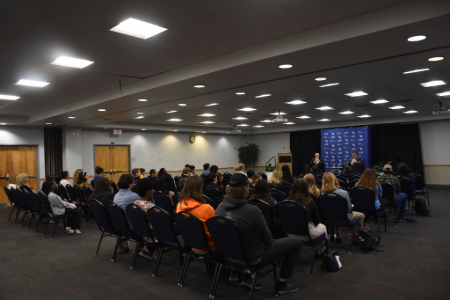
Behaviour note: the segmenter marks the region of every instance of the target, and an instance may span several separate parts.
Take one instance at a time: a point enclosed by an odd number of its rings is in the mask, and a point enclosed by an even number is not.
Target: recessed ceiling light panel
[[[292,65],[290,64],[282,64],[284,65],[280,65],[279,68],[282,69],[287,69],[292,68]]]
[[[233,118],[231,119],[238,120],[246,120],[249,118],[241,117],[235,117],[237,118]]]
[[[324,122],[330,121],[330,119],[325,119],[327,118],[323,119],[320,119],[317,121]]]
[[[378,99],[380,100],[370,101],[370,103],[375,104],[380,104],[387,103],[390,101],[383,99]]]
[[[282,112],[272,112],[274,113],[270,113],[270,115],[276,115],[274,116],[281,115],[285,115],[288,113]]]
[[[444,59],[444,57],[431,57],[433,58],[429,58],[428,61],[433,62],[440,61]]]
[[[67,117],[70,119],[75,119],[75,117]]]
[[[437,80],[433,81],[422,83],[420,84],[424,87],[430,87],[443,85],[447,84],[444,81],[440,80]]]
[[[205,88],[205,85],[196,85],[193,87],[198,88]]]
[[[7,123],[0,123],[0,125],[7,125]]]
[[[52,125],[52,123],[44,123],[47,125]]]
[[[258,128],[261,128],[265,126],[262,125],[256,125],[252,127]]]
[[[37,87],[41,88],[46,86],[50,83],[45,82],[37,81],[22,79],[15,84],[18,85],[33,87]]]
[[[440,97],[450,96],[450,91],[447,91],[445,92],[435,94]]]
[[[218,105],[218,103],[213,103],[206,105],[207,107],[214,106]]]
[[[186,104],[180,103],[182,104],[177,104],[180,106],[188,106]]]
[[[148,129],[142,129],[140,130],[146,131]]]
[[[328,78],[323,77],[319,77],[314,79],[317,81],[324,81]]]
[[[245,92],[237,92],[236,95],[245,95]]]
[[[144,112],[137,112],[137,114],[144,114]]]
[[[162,27],[145,22],[131,18],[129,18],[116,26],[109,30],[119,33],[143,39],[146,39],[150,37],[160,33],[168,29]]]
[[[217,115],[209,113],[208,113],[204,113],[200,115],[197,116],[206,117],[212,117]]]
[[[137,117],[133,118],[135,119],[142,119],[146,117],[143,116],[139,116]]]
[[[107,111],[105,110],[107,109],[98,109],[98,111],[103,112]]]
[[[344,94],[350,97],[356,97],[368,95],[368,94],[362,91],[357,91],[355,92]]]
[[[262,98],[271,96],[271,94],[264,94],[260,95],[255,97],[256,98]]]
[[[263,120],[259,122],[268,123],[272,123],[272,121],[270,120]]]
[[[421,41],[426,39],[426,36],[422,35],[417,35],[419,36],[413,36],[409,38],[408,39],[409,42],[414,42]]]
[[[0,95],[0,100],[16,100],[20,98],[21,97],[9,95]]]
[[[347,115],[352,114],[354,114],[354,112],[350,111],[342,111],[344,112],[339,112],[339,114]]]
[[[404,109],[405,107],[400,105],[396,105],[396,106],[389,107],[389,109]]]
[[[216,122],[210,121],[204,121],[199,123],[206,124],[212,124]]]
[[[329,106],[323,106],[321,107],[315,108],[315,109],[323,111],[332,110],[333,110],[335,109]]]
[[[339,85],[339,83],[329,83],[331,84],[327,84],[319,86],[320,87],[327,87]]]
[[[291,122],[287,122],[282,124],[289,125],[293,125],[296,123]]]
[[[61,56],[51,63],[52,64],[67,67],[82,69],[92,64],[93,62],[91,61],[80,59],[63,56]]]
[[[294,101],[285,102],[286,104],[295,105],[305,104],[307,102],[300,100],[292,100]]]
[[[171,110],[173,111],[166,112],[170,114],[171,113],[176,113],[178,111],[175,110]]]
[[[242,111],[246,111],[246,112],[250,111],[254,111],[257,109],[246,107],[245,108],[239,109],[237,110]]]
[[[429,68],[425,68],[421,69],[419,69],[408,71],[402,73],[404,74],[408,74],[420,72],[427,71],[429,71]]]
[[[240,124],[236,126],[246,127],[251,125],[245,124]]]
[[[359,118],[368,118],[372,116],[366,114],[365,115],[357,116]]]
[[[137,101],[144,102],[149,101],[146,99],[140,99]]]
[[[303,116],[296,117],[296,118],[303,119],[308,119],[312,117],[310,117],[305,115]]]
[[[418,113],[418,111],[414,110],[410,110],[408,111],[402,112],[406,114],[411,114]]]
[[[166,121],[177,122],[183,121],[181,120],[183,119],[174,118],[170,119]]]

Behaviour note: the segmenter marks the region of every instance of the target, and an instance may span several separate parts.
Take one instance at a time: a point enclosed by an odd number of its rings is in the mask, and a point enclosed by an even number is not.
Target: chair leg
[[[277,270],[276,265],[273,261],[272,266],[273,270],[274,284],[274,295],[277,296],[278,296],[278,289],[277,285],[278,287],[277,280],[278,282],[277,274]]]
[[[313,248],[313,254],[312,263],[310,271],[310,276],[312,276],[313,272],[314,265],[315,261],[315,252],[316,248],[315,246],[311,247]]]
[[[379,230],[380,224],[380,216],[377,216],[378,221],[377,222],[377,233],[380,234]]]
[[[157,273],[162,256],[163,252],[163,248],[161,246],[158,250],[157,258],[156,261],[154,269],[152,276],[152,277],[156,277],[157,275]]]
[[[325,239],[326,249],[326,254],[328,255],[329,254],[328,245],[327,239]]]
[[[223,264],[221,263],[220,262],[218,268],[216,268],[216,277],[212,287],[211,298],[214,299],[216,292],[218,284],[218,283],[220,276],[221,269]]]
[[[212,283],[212,284],[209,297],[212,298],[213,298],[212,295],[213,297],[213,292],[215,284],[217,278],[219,273],[218,274],[219,268],[221,264],[219,261],[216,265],[216,269],[215,267]]]
[[[26,215],[27,216],[28,216],[28,212],[26,210],[25,213],[23,215],[22,220],[20,224],[21,226],[23,223]]]
[[[42,215],[40,215],[35,227],[34,231],[37,231],[38,226],[40,222],[42,219]]]
[[[181,274],[179,284],[178,282],[178,286],[183,287],[183,286],[187,271],[190,260],[190,256],[189,253],[186,253],[185,259]]]
[[[55,225],[51,239],[52,238],[53,238],[58,224],[59,220],[58,218],[56,221],[55,219]]]
[[[256,271],[253,276],[252,284],[251,287],[250,296],[250,300],[252,300],[254,291],[254,287],[256,283],[257,273]]]
[[[349,254],[351,254],[352,250],[352,243],[353,245],[352,241],[354,230],[354,226],[351,230],[351,234],[350,245],[350,249]]]
[[[395,228],[397,225],[399,216],[398,215],[398,206],[396,206],[394,207],[395,221]]]
[[[387,231],[387,215],[385,215],[385,221],[384,219],[385,223],[384,221],[385,225],[384,223],[385,227],[385,234]]]
[[[132,264],[130,265],[130,269],[134,269],[135,264],[139,250],[141,244],[139,241],[136,243],[136,247],[133,255]]]
[[[101,237],[98,244],[97,250],[95,255],[98,256],[99,249],[104,235],[104,234],[102,231]]]
[[[117,240],[113,255],[111,261],[114,262],[115,262],[116,256],[117,256],[117,252],[119,248],[120,244],[122,241],[123,240],[119,237],[118,236]]]
[[[27,226],[27,229],[30,227],[32,219],[34,218],[34,212],[33,212],[30,218],[30,220]]]
[[[50,218],[47,218],[46,221],[47,221],[46,224],[43,234],[44,236],[45,234],[46,230],[50,221]]]
[[[12,207],[12,210],[8,219],[8,221],[10,221],[12,214],[13,213],[15,208],[16,208],[14,204]]]

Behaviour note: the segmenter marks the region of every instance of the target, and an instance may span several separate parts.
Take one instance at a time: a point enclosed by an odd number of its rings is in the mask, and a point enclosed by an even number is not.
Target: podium
[[[279,170],[281,170],[282,166],[286,165],[290,166],[289,167],[292,175],[293,170],[292,165],[292,153],[278,153],[278,162]]]

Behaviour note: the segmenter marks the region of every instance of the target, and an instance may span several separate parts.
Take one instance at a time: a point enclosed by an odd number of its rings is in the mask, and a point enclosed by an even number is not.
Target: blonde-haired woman
[[[247,176],[247,174],[245,172],[245,165],[241,163],[240,163],[234,167],[235,173],[241,173]]]
[[[365,216],[363,213],[352,211],[352,205],[349,198],[347,191],[340,189],[337,178],[332,173],[328,172],[324,174],[322,181],[322,194],[333,193],[338,195],[346,199],[347,203],[347,209],[348,219],[351,220],[359,218],[359,227],[355,228],[353,239],[354,242],[358,242],[358,233],[364,222]],[[336,242],[341,244],[341,229],[338,227],[336,227]]]
[[[20,189],[24,189],[28,191],[29,192],[33,191],[34,192],[32,188],[28,185],[29,179],[27,174],[23,173],[22,173],[18,175],[16,179],[17,185]]]
[[[281,170],[275,169],[273,173],[271,178],[267,181],[268,183],[274,185],[276,187],[281,184],[282,176],[283,174]]]
[[[76,185],[77,181],[79,177],[79,174],[83,172],[83,169],[77,169],[73,174],[73,182],[72,186]]]
[[[320,196],[320,190],[317,188],[315,179],[313,175],[312,174],[308,174],[303,177],[308,186],[309,193],[318,199]]]
[[[10,174],[8,180],[8,189],[14,188],[18,187],[16,185],[16,180],[17,176],[14,174]]]

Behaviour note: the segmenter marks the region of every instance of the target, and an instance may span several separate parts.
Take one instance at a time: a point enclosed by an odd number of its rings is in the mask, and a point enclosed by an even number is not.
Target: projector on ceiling
[[[446,114],[450,114],[450,110],[445,108],[442,106],[442,102],[440,100],[439,103],[440,105],[439,109],[433,111],[433,114],[436,115]]]
[[[230,130],[231,133],[240,133],[241,131],[241,130],[237,128],[235,124],[233,125],[235,126],[231,129]]]
[[[272,122],[277,123],[283,123],[288,122],[288,119],[284,118],[280,115],[278,116],[274,119],[273,118]]]

